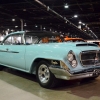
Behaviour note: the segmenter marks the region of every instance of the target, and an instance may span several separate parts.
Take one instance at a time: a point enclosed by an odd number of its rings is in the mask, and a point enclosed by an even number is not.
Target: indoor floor
[[[37,83],[36,78],[34,75],[32,75],[18,71],[12,69],[6,68],[4,70],[0,71],[0,100],[100,100],[100,77],[97,78],[97,79],[90,81],[83,80],[79,81],[78,80],[72,81],[62,81],[62,85],[61,83],[58,87],[51,89],[47,89],[43,88]]]

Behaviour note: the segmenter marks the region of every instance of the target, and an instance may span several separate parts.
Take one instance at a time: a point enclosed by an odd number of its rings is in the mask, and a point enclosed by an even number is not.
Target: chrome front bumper
[[[56,78],[67,80],[71,80],[85,78],[92,77],[100,75],[100,69],[95,69],[94,71],[90,72],[81,73],[77,74],[72,74],[67,71],[67,70],[56,68],[49,67],[50,71],[54,74]]]

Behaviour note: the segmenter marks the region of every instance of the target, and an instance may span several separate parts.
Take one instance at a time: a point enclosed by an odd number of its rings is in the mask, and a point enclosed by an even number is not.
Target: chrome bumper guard
[[[81,79],[84,78],[92,77],[100,75],[100,69],[95,69],[91,72],[88,72],[76,74],[72,74],[66,70],[57,68],[49,67],[50,71],[54,74],[56,78],[67,80]]]

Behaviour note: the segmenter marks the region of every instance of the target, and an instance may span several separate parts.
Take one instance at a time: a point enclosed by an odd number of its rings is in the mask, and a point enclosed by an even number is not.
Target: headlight
[[[67,54],[67,58],[70,64],[73,68],[77,67],[77,61],[75,55],[72,51],[69,51],[68,56]]]
[[[74,69],[77,65],[77,62],[78,61],[74,60],[72,62],[72,66]]]
[[[68,56],[68,60],[71,61],[74,59],[73,54],[70,54],[69,52]]]

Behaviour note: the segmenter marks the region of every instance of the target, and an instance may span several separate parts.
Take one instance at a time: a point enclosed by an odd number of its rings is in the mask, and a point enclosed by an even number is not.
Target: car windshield
[[[35,44],[48,43],[54,43],[67,42],[84,42],[86,41],[80,38],[67,38],[63,37],[59,34],[58,33],[46,32],[39,32],[35,31],[37,32],[29,32],[25,34],[25,43],[28,44]]]

